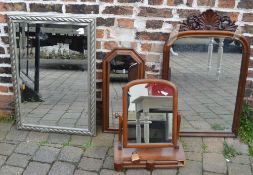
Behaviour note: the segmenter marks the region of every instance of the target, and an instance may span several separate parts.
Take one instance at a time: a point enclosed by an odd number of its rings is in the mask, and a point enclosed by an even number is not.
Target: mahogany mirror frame
[[[116,133],[117,133],[118,129],[114,128],[110,128],[109,123],[109,95],[110,71],[110,64],[111,60],[115,58],[116,56],[121,55],[131,56],[133,60],[137,63],[138,67],[138,76],[137,74],[138,79],[143,79],[145,75],[145,61],[134,49],[122,48],[115,48],[104,57],[102,64],[102,70],[103,74],[102,79],[103,83],[102,96],[102,104],[103,110],[102,114],[103,114],[102,120],[103,124],[103,132]]]
[[[190,27],[189,21],[185,20],[181,25],[182,25],[173,43],[168,41],[164,44],[163,53],[162,76],[163,79],[168,80],[170,76],[170,70],[169,72],[170,64],[170,49],[172,46],[175,41],[183,38],[194,37],[229,37],[238,40],[241,44],[243,49],[242,56],[240,72],[239,80],[238,84],[236,100],[234,113],[232,127],[231,132],[180,132],[180,136],[199,136],[222,137],[237,137],[240,121],[240,115],[242,108],[244,97],[246,81],[248,71],[248,67],[250,55],[250,48],[249,44],[247,40],[244,36],[236,34],[235,31],[237,27],[233,22],[227,28],[222,30],[217,27],[215,23],[210,27],[210,23],[204,21],[201,25],[202,29],[195,29]],[[208,19],[205,15],[205,13],[214,13],[211,15],[215,16],[218,14],[211,10],[208,10],[197,17],[200,18],[204,16],[208,22]],[[221,20],[221,17],[217,19]]]
[[[143,79],[139,80],[135,80],[128,83],[123,87],[123,122],[122,126],[123,132],[123,147],[126,148],[154,148],[171,147],[178,148],[179,127],[178,123],[180,123],[180,119],[178,120],[178,93],[177,87],[172,83],[168,81],[160,79]],[[172,143],[158,143],[138,144],[133,143],[129,144],[128,141],[128,103],[127,105],[128,99],[128,95],[129,89],[135,85],[141,84],[145,84],[148,83],[158,83],[167,85],[172,88],[173,92],[173,118],[172,139]],[[119,131],[119,141],[122,141],[121,134],[122,131]]]

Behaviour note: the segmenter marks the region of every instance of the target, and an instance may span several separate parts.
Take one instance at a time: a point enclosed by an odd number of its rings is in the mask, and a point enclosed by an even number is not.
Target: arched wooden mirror
[[[221,16],[212,10],[208,10],[200,15],[193,15],[187,18],[184,22],[180,24],[179,32],[164,45],[163,72],[163,79],[170,80],[178,86],[179,94],[179,110],[182,116],[180,136],[236,136],[238,131],[240,114],[242,108],[248,67],[250,50],[248,42],[242,35],[238,34],[237,27],[227,16]],[[175,52],[170,53],[171,49]]]
[[[121,170],[124,168],[146,168],[150,170],[157,168],[175,168],[184,166],[185,162],[185,157],[183,149],[178,143],[180,123],[180,116],[178,113],[178,92],[176,86],[169,81],[156,79],[144,79],[128,82],[123,88],[123,114],[119,116],[119,123],[120,123],[118,135],[118,140],[115,141],[114,150],[114,163],[116,170]]]
[[[118,120],[116,116],[117,113],[122,113],[122,86],[131,81],[136,79],[140,79],[144,78],[144,59],[136,52],[132,49],[117,48],[108,53],[103,60],[103,130],[106,132],[116,132],[118,129]]]

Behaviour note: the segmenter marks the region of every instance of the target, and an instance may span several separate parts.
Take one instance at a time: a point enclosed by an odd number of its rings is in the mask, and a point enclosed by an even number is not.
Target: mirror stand
[[[156,79],[143,79],[141,80],[135,80],[128,83],[123,87],[123,114],[118,114],[119,123],[118,138],[114,144],[114,166],[116,171],[121,171],[125,168],[145,168],[151,171],[157,168],[174,168],[183,167],[185,164],[185,156],[183,148],[178,142],[181,117],[177,110],[178,106],[178,94],[176,86],[168,81]]]

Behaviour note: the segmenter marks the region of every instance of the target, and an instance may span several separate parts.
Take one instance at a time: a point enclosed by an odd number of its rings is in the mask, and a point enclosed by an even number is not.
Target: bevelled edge
[[[220,15],[216,12],[211,9],[209,9],[204,12],[200,14],[195,14],[191,15],[185,20],[181,23],[179,31],[182,32],[182,31],[199,30],[219,30],[226,31],[235,32],[238,26],[231,20],[229,16],[224,16]]]

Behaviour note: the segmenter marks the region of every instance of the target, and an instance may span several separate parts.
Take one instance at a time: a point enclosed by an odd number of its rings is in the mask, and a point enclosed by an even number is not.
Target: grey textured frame
[[[15,100],[15,109],[16,121],[18,129],[33,130],[43,132],[54,132],[75,134],[79,134],[95,136],[96,134],[96,22],[95,18],[88,18],[83,16],[67,15],[63,16],[49,15],[32,15],[22,14],[20,15],[8,15],[8,22],[10,45],[10,52],[11,62],[13,81],[13,85]],[[88,129],[74,128],[53,126],[41,125],[25,124],[21,122],[20,107],[20,100],[21,102],[20,94],[20,90],[18,80],[18,69],[16,51],[16,43],[15,36],[16,34],[14,24],[19,22],[38,23],[42,24],[44,23],[63,24],[74,25],[87,26],[88,32],[87,38],[88,44],[88,71],[89,75],[88,78],[90,94],[89,102],[88,107],[89,112],[88,122],[89,124]]]

